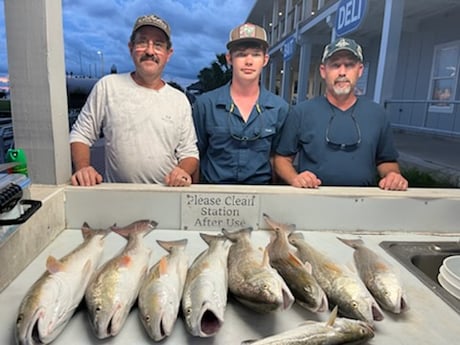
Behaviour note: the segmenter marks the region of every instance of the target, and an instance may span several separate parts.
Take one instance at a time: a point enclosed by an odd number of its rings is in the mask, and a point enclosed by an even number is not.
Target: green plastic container
[[[6,162],[14,162],[18,163],[17,165],[12,168],[10,168],[8,172],[11,173],[19,173],[28,176],[27,158],[25,153],[24,150],[19,148],[20,149],[8,149],[6,156]]]

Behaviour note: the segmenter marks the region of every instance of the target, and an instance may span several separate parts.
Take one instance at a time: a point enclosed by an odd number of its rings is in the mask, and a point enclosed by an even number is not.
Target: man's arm
[[[167,175],[166,175],[164,180],[166,185],[175,187],[186,186],[190,186],[192,182],[192,177],[194,182],[197,175],[197,171],[199,162],[197,158],[191,157],[186,157],[180,161],[178,165]]]
[[[321,184],[321,180],[317,178],[315,174],[309,171],[304,171],[300,173],[295,170],[293,163],[295,156],[284,156],[275,154],[274,159],[275,170],[279,177],[280,177],[287,183],[294,187],[301,188],[316,188]]]
[[[72,185],[89,186],[101,183],[103,179],[101,175],[90,164],[90,149],[88,145],[81,142],[72,142],[71,145],[71,153],[74,170],[74,174],[72,175],[71,180]]]
[[[398,162],[385,162],[378,165],[377,168],[379,175],[381,179],[379,182],[379,188],[387,190],[397,190],[402,191],[407,190],[408,186],[408,182],[401,174]]]

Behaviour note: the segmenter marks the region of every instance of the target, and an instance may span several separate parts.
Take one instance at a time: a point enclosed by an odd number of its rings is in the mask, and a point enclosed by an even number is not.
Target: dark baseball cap
[[[347,38],[340,38],[325,46],[321,62],[324,63],[328,59],[334,54],[338,52],[343,50],[351,52],[360,62],[363,62],[363,57],[362,50],[361,46],[351,39]]]

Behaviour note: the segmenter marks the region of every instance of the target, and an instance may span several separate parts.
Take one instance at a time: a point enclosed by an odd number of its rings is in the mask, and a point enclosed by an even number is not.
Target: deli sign
[[[336,19],[335,28],[337,37],[343,36],[352,32],[356,30],[360,25],[364,19],[366,11],[367,4],[367,0],[341,0],[338,7],[336,14]]]

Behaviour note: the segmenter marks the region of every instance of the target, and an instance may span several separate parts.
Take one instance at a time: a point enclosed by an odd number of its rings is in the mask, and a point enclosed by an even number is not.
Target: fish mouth
[[[41,310],[39,309],[33,314],[33,322],[29,323],[24,333],[24,329],[19,325],[26,320],[24,320],[24,315],[19,315],[17,321],[17,329],[16,338],[17,344],[22,345],[32,344],[36,345],[40,345],[45,344],[42,340],[39,329],[39,323],[40,317],[39,315]]]
[[[201,317],[200,322],[200,330],[202,334],[202,336],[209,337],[215,335],[221,327],[223,323],[223,322],[213,311],[209,309],[205,309]]]

